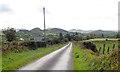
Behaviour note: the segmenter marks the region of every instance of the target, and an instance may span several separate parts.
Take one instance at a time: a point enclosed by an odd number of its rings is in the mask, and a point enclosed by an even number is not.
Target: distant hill
[[[117,33],[117,31],[104,30],[84,30],[76,29],[72,29],[68,31],[71,32],[76,32],[84,34],[92,34],[96,36],[97,37],[101,37],[103,35],[105,37],[116,37]]]
[[[111,31],[97,30],[84,30],[76,29],[72,29],[68,31],[64,30],[65,29],[55,28],[49,28],[47,29],[46,30],[46,36],[49,38],[53,37],[60,34],[61,32],[64,36],[65,35],[68,33],[72,35],[74,34],[72,33],[78,32],[79,35],[82,36],[89,34],[92,34],[96,36],[97,37],[101,37],[103,35],[105,37],[116,37],[117,33],[116,31]],[[44,30],[43,30],[39,28],[34,28],[30,30],[22,29],[17,31],[17,32],[20,36],[20,37],[28,39],[26,38],[34,38],[36,40],[41,40],[44,36]]]
[[[68,31],[58,28],[50,28],[52,29],[47,29],[48,34],[49,33],[53,33],[57,34],[61,33],[66,34],[68,33]]]
[[[17,31],[17,33],[21,36],[19,37],[27,39],[30,38],[34,38],[34,40],[41,40],[44,36],[44,30],[42,30],[39,28],[34,28],[30,30],[28,30],[22,29]],[[63,33],[63,35],[68,33],[68,31],[58,28],[48,28],[50,29],[46,29],[46,36],[49,37],[53,37],[60,34],[61,33]]]
[[[39,28],[34,28],[29,31],[30,30],[26,30],[24,29],[23,31],[23,29],[16,32],[20,33],[24,33],[29,34],[27,33],[34,34],[44,34],[44,30],[42,30]],[[53,28],[49,29],[46,29],[46,33],[51,33],[55,34],[64,33],[62,34],[68,33],[68,31],[58,28]]]
[[[39,28],[34,28],[30,30],[30,34],[33,36],[42,36],[43,35],[43,31]]]
[[[117,32],[113,31],[105,31],[101,30],[98,30],[90,32],[90,34],[94,34],[95,36],[100,37],[103,35],[105,37],[115,37],[117,34]]]
[[[69,30],[69,32],[73,32],[84,33],[89,33],[93,31],[94,30],[84,30],[76,29],[73,29]]]
[[[35,33],[41,33],[43,31],[39,28],[34,28],[30,30],[30,32]]]

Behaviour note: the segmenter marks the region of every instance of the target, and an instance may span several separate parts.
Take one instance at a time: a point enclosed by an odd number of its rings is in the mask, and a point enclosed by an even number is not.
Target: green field
[[[93,39],[85,40],[86,41],[105,41],[106,39],[110,41],[115,41],[119,39],[117,38],[97,38]]]
[[[49,54],[49,53],[54,51],[60,48],[66,44],[57,44],[59,45],[55,45],[45,48],[39,48],[35,50],[30,50],[18,53],[12,52],[5,54],[2,56],[2,69],[5,70],[13,70],[17,69],[30,62],[36,59],[44,56],[45,55]]]
[[[77,42],[73,42],[73,53],[72,51],[73,57],[73,64],[74,70],[116,70],[118,67],[117,58],[118,54],[117,56],[118,48],[118,41],[115,39],[108,39],[106,42],[106,39],[95,39],[85,41]],[[91,42],[96,45],[97,50],[99,51],[100,46],[101,48],[100,52],[93,53],[95,52],[91,51],[93,50],[85,49],[82,43],[84,42]],[[102,51],[103,53],[103,46],[105,43],[105,52],[103,55]],[[109,46],[109,53],[107,52],[108,48]],[[113,47],[114,43],[115,45],[114,50]]]
[[[99,50],[100,46],[101,48],[100,54],[101,53],[102,55],[103,48],[104,43],[105,45],[105,52],[107,55],[108,46],[110,51],[108,52],[111,53],[113,52],[113,50],[118,49],[118,41],[93,41],[95,42],[91,42],[95,44],[98,50]],[[113,45],[115,44],[115,48],[113,49]]]
[[[118,48],[118,39],[111,38],[107,38],[107,40],[106,42],[106,38],[96,38],[98,39],[93,39],[82,41],[85,42],[91,42],[96,45],[97,50],[99,50],[101,46],[100,54],[101,52],[102,54],[104,43],[105,45],[105,52],[106,54],[109,46],[109,51],[110,49],[109,53],[113,52],[114,49],[119,49]],[[115,45],[115,46],[113,50],[113,45]]]

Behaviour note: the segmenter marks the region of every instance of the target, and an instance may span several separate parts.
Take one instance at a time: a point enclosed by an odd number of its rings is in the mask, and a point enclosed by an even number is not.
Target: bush
[[[97,52],[98,51],[95,44],[94,44],[90,42],[83,42],[83,45],[88,49],[92,50],[93,52]]]
[[[108,41],[107,37],[106,40],[107,41]]]
[[[38,48],[39,47],[46,47],[46,42],[38,41],[39,42],[31,41],[27,41],[20,44],[27,47],[30,49],[34,50]]]

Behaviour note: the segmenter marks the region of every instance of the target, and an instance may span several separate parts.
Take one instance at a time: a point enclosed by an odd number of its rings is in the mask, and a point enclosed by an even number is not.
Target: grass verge
[[[3,55],[2,58],[2,70],[15,70],[30,62],[38,58],[40,58],[58,49],[64,46],[66,44],[57,44],[59,45],[55,45],[45,48],[39,48],[35,50],[31,50],[25,51],[19,53],[11,52]]]
[[[79,44],[74,42],[73,45],[73,49],[72,53],[73,57],[72,60],[73,58],[73,66],[74,70],[90,70],[92,65],[93,65],[95,64],[91,61],[98,59],[93,55],[92,56],[92,52],[89,50],[80,48],[80,45]]]
[[[93,42],[96,46],[98,50],[100,48],[98,47],[103,47],[103,44],[106,44],[105,50],[105,54],[102,54],[101,51],[99,55],[96,53],[95,53],[92,51],[85,48],[84,47],[82,43],[83,42],[73,42],[73,53],[72,51],[73,59],[72,57],[73,61],[73,64],[74,70],[102,70],[100,71],[105,70],[117,70],[118,68],[118,52],[117,54],[118,50],[117,51],[118,47],[118,41],[93,41]],[[110,51],[109,55],[107,52],[107,48],[110,47]],[[114,44],[115,44],[115,48],[114,50],[112,49],[113,45]]]

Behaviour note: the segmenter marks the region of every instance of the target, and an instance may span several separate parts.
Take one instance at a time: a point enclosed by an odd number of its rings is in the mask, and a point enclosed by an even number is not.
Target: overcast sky
[[[43,13],[42,8],[45,7],[46,9],[46,27],[49,28],[61,28],[67,30],[74,29],[91,30],[96,30],[100,29],[105,30],[117,30],[118,28],[118,1],[120,1],[120,0],[0,0],[0,29],[3,29],[8,27],[12,27],[18,29],[18,28],[29,29],[29,30],[36,27],[43,29]]]

